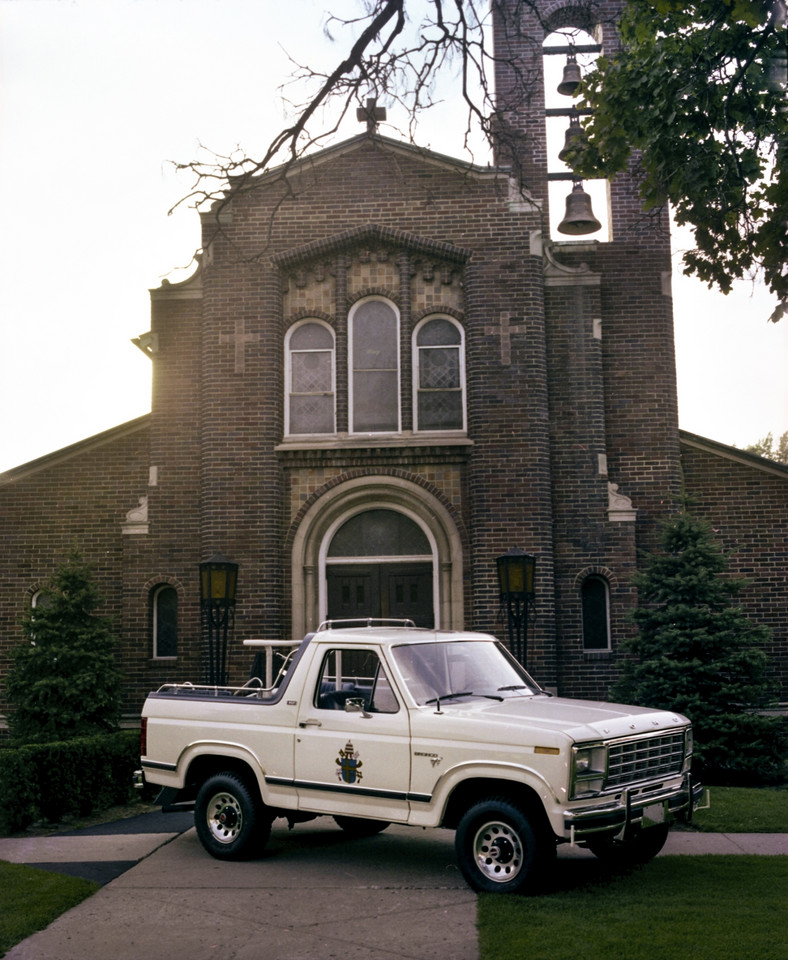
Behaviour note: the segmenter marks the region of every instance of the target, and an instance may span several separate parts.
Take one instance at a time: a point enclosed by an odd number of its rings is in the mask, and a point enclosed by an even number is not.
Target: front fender
[[[409,823],[420,826],[439,826],[443,822],[452,797],[458,789],[468,788],[478,781],[500,781],[502,790],[505,784],[515,784],[518,789],[530,789],[540,800],[547,815],[555,803],[553,791],[547,778],[536,769],[518,764],[495,761],[470,761],[457,764],[443,772],[436,782],[431,798],[423,798],[422,803],[412,803]]]

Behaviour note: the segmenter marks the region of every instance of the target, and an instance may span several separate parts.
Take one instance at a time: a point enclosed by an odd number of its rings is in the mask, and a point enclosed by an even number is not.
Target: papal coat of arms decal
[[[363,764],[359,759],[359,754],[355,749],[351,741],[348,741],[344,749],[339,750],[339,756],[335,761],[338,767],[337,774],[339,780],[349,784],[360,782],[364,775],[359,771]]]

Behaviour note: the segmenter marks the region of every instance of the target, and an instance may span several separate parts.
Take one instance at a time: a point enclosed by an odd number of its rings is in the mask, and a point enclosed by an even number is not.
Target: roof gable
[[[687,446],[704,452],[711,455],[720,457],[788,480],[788,465],[762,457],[756,454],[730,446],[681,430],[680,435],[680,441]]]
[[[387,153],[422,162],[426,165],[455,172],[459,175],[477,180],[509,180],[509,169],[505,168],[477,165],[412,144],[375,134],[365,133],[312,153],[286,162],[261,173],[247,174],[229,178],[230,187],[226,194],[228,198],[234,194],[257,189],[267,182],[276,182],[284,177],[297,176],[302,173],[310,172],[341,157],[347,157],[368,147],[372,144]]]

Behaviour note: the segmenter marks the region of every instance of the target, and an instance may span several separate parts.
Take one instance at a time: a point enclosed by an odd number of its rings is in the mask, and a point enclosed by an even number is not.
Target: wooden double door
[[[326,566],[327,590],[327,619],[406,618],[413,620],[418,627],[434,627],[433,583],[432,564],[427,562],[406,563],[357,564],[332,564]]]

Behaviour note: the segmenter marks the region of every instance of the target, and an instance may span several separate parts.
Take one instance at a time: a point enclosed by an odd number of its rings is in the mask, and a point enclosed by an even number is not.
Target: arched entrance
[[[415,521],[401,512],[389,509],[374,509],[360,512],[344,521],[330,539],[325,561],[326,597],[326,619],[364,618],[410,618],[420,627],[434,627],[433,550],[426,535]]]
[[[463,629],[463,539],[448,505],[423,485],[401,477],[380,475],[356,477],[327,488],[306,510],[293,533],[291,576],[292,635],[295,639],[316,628],[325,619],[365,616],[409,617],[420,623],[443,629]]]

